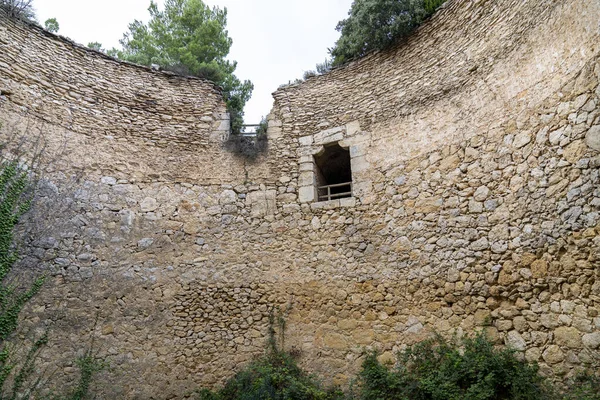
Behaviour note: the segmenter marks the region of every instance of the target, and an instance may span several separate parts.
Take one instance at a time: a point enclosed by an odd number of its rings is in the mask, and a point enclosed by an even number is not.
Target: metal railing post
[[[351,197],[353,188],[352,182],[343,183],[330,185],[319,186],[317,187],[318,201],[330,201],[336,198]],[[332,192],[332,188],[341,188],[344,187],[350,187],[348,192],[337,193],[333,194]],[[326,190],[326,193],[322,195],[318,192],[322,190]]]

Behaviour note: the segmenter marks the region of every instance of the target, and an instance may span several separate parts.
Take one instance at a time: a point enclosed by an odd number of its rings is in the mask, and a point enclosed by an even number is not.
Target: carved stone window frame
[[[303,136],[299,138],[300,150],[299,175],[299,202],[305,204],[310,203],[312,208],[348,207],[356,206],[356,200],[364,194],[364,186],[361,181],[362,176],[361,172],[369,167],[365,157],[368,134],[361,132],[359,122],[355,121],[345,125],[321,131],[312,135]],[[322,201],[318,201],[317,182],[317,167],[314,157],[325,152],[325,147],[336,143],[341,147],[349,150],[353,188],[351,197]]]

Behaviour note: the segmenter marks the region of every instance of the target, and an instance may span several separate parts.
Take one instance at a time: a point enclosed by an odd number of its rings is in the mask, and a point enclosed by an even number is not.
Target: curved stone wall
[[[155,79],[155,96],[191,99],[201,105],[215,93],[208,83],[167,76],[113,61],[33,29],[2,21],[0,28],[22,42],[25,54],[45,45],[49,65],[23,61],[17,68],[0,55],[0,83],[11,88],[1,105],[2,118],[43,122],[53,144],[66,136],[68,153],[48,170],[48,190],[41,191],[39,205],[66,204],[66,211],[42,220],[50,225],[31,246],[25,262],[31,265],[47,264],[55,279],[31,303],[25,325],[33,328],[52,319],[54,334],[45,360],[72,374],[72,360],[84,340],[95,335],[100,351],[114,366],[97,390],[105,398],[177,398],[201,384],[217,384],[263,349],[271,309],[278,307],[288,320],[287,345],[300,351],[303,365],[337,383],[346,382],[358,369],[364,347],[379,347],[383,357],[436,331],[449,336],[484,329],[493,340],[515,347],[529,360],[539,362],[544,373],[560,378],[597,363],[600,344],[600,224],[599,5],[585,0],[539,1],[452,1],[404,44],[275,93],[275,106],[269,118],[269,152],[255,163],[242,162],[222,150],[218,135],[198,128],[196,108],[175,111],[178,100],[164,104],[165,112],[183,120],[156,123],[158,133],[200,131],[203,143],[161,144],[144,128],[96,118],[98,129],[86,130],[87,123],[68,125],[66,110],[83,103],[59,95],[57,103],[47,103],[43,92],[28,81],[67,56],[87,69],[90,58],[136,80]],[[315,202],[313,155],[333,141],[350,149],[354,189],[352,198],[326,202]],[[42,108],[23,113],[23,98],[45,102]],[[222,103],[211,105],[215,132]],[[125,84],[122,102],[137,102]],[[93,133],[114,129],[111,139]],[[75,185],[68,178],[79,170]]]
[[[133,174],[137,180],[187,181],[211,184],[242,182],[246,174],[243,164],[222,149],[223,140],[228,136],[229,119],[220,89],[210,82],[195,78],[183,77],[117,61],[103,54],[75,44],[69,40],[49,33],[36,26],[17,23],[3,17],[0,35],[0,89],[5,113],[11,112],[15,115],[11,120],[24,120],[34,118],[44,124],[47,142],[66,149],[71,167],[89,174],[109,174],[129,180]]]

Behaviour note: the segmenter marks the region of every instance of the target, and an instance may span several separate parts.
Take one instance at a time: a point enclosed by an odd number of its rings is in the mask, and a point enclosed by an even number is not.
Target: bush
[[[392,369],[388,369],[379,362],[375,353],[368,353],[359,376],[360,399],[365,400],[491,400],[511,399],[518,400],[549,399],[551,394],[544,379],[538,373],[537,366],[520,361],[515,356],[514,352],[508,349],[496,350],[485,337],[480,335],[470,339],[463,339],[461,347],[451,345],[439,337],[427,340],[411,347],[399,354],[398,365]]]
[[[327,390],[322,388],[313,376],[308,374],[299,368],[293,356],[283,351],[270,351],[265,355],[251,363],[227,382],[223,388],[215,393],[205,389],[199,395],[199,400],[330,400],[343,399],[343,393],[333,389]]]
[[[344,393],[335,389],[323,389],[314,376],[307,373],[298,366],[294,355],[281,349],[283,347],[285,330],[285,320],[281,317],[277,318],[271,313],[269,329],[269,338],[265,354],[251,363],[226,382],[224,387],[216,392],[205,389],[199,392],[198,400],[344,400]],[[275,321],[279,327],[279,344],[276,336]]]
[[[4,10],[9,16],[25,20],[31,22],[36,22],[35,11],[32,4],[34,0],[0,0],[0,10]]]
[[[585,371],[577,375],[569,384],[566,392],[563,397],[563,400],[600,400],[600,378],[589,371]]]
[[[251,161],[255,161],[259,155],[267,151],[268,147],[267,133],[268,123],[265,117],[263,118],[256,130],[256,136],[245,136],[240,133],[234,133],[230,134],[229,138],[225,144],[225,148],[236,155]]]
[[[380,364],[376,352],[367,352],[359,374],[346,393],[335,389],[323,389],[318,379],[299,368],[293,355],[280,349],[275,340],[275,330],[271,327],[266,354],[255,360],[229,380],[222,389],[215,392],[205,389],[198,393],[197,400],[402,400],[600,400],[600,378],[592,373],[582,373],[572,380],[562,394],[543,377],[539,375],[537,365],[518,360],[514,349],[497,349],[481,334],[472,338],[466,338],[456,343],[451,343],[438,336],[416,344],[398,354],[397,363],[392,367]],[[279,340],[283,344],[283,332]]]

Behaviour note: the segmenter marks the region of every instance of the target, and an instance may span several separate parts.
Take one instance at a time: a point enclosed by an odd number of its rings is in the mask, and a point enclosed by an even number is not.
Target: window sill
[[[340,208],[348,208],[356,206],[356,197],[347,197],[345,198],[337,199],[333,200],[325,201],[314,202],[310,204],[311,210],[319,210],[324,209],[326,210]]]

